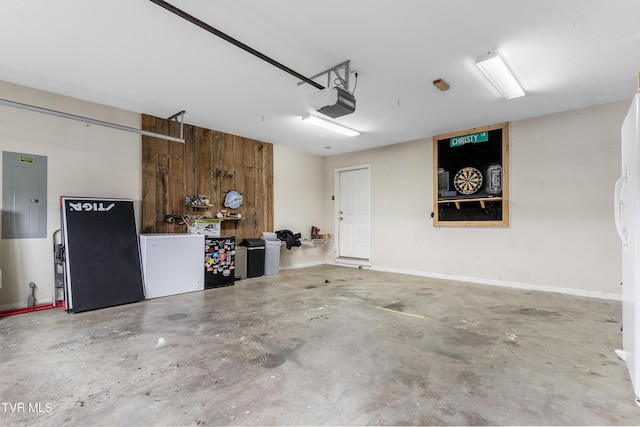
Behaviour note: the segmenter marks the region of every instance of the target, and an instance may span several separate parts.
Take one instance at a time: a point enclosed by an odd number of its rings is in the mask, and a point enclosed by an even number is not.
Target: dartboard
[[[468,195],[476,193],[482,185],[483,181],[483,177],[480,171],[475,168],[471,167],[465,167],[456,173],[454,180],[454,185],[457,191],[464,195]]]

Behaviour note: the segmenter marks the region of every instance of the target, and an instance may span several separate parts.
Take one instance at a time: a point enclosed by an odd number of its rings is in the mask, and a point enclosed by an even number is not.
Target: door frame
[[[362,164],[346,167],[336,168],[334,172],[335,201],[334,206],[334,228],[336,236],[334,250],[334,262],[342,264],[346,264],[362,266],[372,266],[371,259],[372,228],[371,213],[372,199],[371,170],[371,164]],[[369,244],[369,258],[353,258],[340,256],[340,240],[342,236],[340,234],[340,222],[339,218],[340,202],[340,173],[358,170],[364,169],[368,169],[369,191],[369,234],[368,238]]]

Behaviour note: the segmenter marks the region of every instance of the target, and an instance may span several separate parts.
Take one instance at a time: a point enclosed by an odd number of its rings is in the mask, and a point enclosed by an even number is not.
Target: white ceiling
[[[298,83],[298,79],[146,0],[0,0],[0,79],[135,112],[167,117],[184,109],[187,123],[327,156],[408,141],[472,127],[525,118],[631,98],[637,92],[637,74],[640,70],[640,0],[324,0],[320,2],[293,0],[172,0],[168,2],[305,76],[311,77],[348,59],[359,77],[355,92],[357,112],[334,120],[363,133],[352,139],[301,123],[301,116],[313,111],[306,98],[318,89]],[[475,57],[496,49],[508,64],[528,94],[524,98],[503,100],[474,65]],[[431,84],[434,79],[443,78],[452,88],[442,93]]]

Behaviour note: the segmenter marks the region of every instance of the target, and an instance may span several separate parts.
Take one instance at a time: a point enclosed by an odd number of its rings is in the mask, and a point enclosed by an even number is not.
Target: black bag
[[[294,233],[289,230],[280,230],[275,232],[277,236],[281,241],[285,241],[286,248],[290,250],[293,246],[297,247],[301,246],[300,237],[301,239],[301,233]]]

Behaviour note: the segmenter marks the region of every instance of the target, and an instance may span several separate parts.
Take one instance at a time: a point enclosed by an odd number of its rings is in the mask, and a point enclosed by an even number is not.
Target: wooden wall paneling
[[[258,236],[261,236],[263,231],[272,231],[265,228],[267,225],[264,216],[264,210],[263,203],[265,196],[265,190],[261,176],[263,175],[264,171],[262,167],[262,159],[264,151],[263,146],[265,144],[254,140],[253,154],[254,162],[253,183],[254,181],[254,199],[253,197],[255,213],[255,231]]]
[[[228,209],[224,207],[224,200],[227,193],[228,192],[235,189],[236,185],[236,180],[237,164],[235,160],[235,154],[238,149],[242,148],[237,146],[236,136],[225,134],[222,151],[222,154],[219,165],[222,172],[218,196],[220,199],[220,203],[221,209]]]
[[[155,206],[156,209],[154,221],[156,232],[170,232],[173,228],[163,220],[168,213],[171,207],[169,201],[169,172],[170,168],[169,163],[169,141],[157,138],[153,141],[156,154],[156,183]],[[168,130],[167,120],[155,118],[154,127],[152,131],[161,134],[167,134]]]
[[[245,166],[243,172],[244,190],[243,203],[242,207],[244,214],[243,214],[245,218],[242,223],[242,232],[245,238],[262,237],[258,234],[257,225],[256,197],[255,174],[256,168]]]
[[[261,237],[262,230],[260,226],[261,210],[258,204],[259,198],[256,175],[259,171],[256,167],[256,161],[259,143],[254,140],[242,138],[243,147],[242,156],[238,156],[243,167],[243,173],[244,189],[247,196],[246,210],[248,211],[248,215],[243,232],[244,232],[250,237]]]
[[[169,181],[168,196],[169,214],[184,216],[187,212],[183,200],[186,191],[185,184],[185,175],[183,154],[184,152],[184,144],[170,141],[169,144],[170,151],[169,160],[169,173],[168,177]],[[187,232],[186,226],[177,221],[173,224],[174,228],[173,232]]]
[[[237,233],[243,238],[255,238],[260,236],[256,234],[255,221],[255,202],[254,204],[255,186],[253,180],[255,171],[254,146],[253,140],[235,136],[236,146],[235,160],[237,168],[236,190],[243,195],[243,203],[241,207],[242,214],[244,219],[237,225]]]
[[[223,146],[221,156],[219,160],[218,166],[223,170],[228,171],[235,171],[236,161],[235,157],[236,139],[235,135],[228,134],[224,134],[223,142]]]
[[[182,196],[196,195],[198,194],[197,183],[198,159],[197,132],[197,128],[190,125],[184,125],[184,137],[185,141],[184,160],[185,182],[185,194]]]
[[[218,133],[212,143],[214,148],[215,154],[212,160],[211,167],[215,179],[214,181],[215,185],[212,191],[212,196],[215,201],[215,208],[212,214],[214,216],[224,208],[223,204],[223,200],[221,197],[222,189],[224,185],[224,179],[225,173],[222,166],[226,143],[227,135],[223,133]],[[233,230],[228,230],[225,224],[221,224],[221,236],[234,235]]]
[[[267,144],[265,152],[265,168],[264,172],[269,191],[269,198],[265,207],[267,211],[267,218],[269,229],[275,231],[274,226],[274,215],[275,211],[274,192],[274,169],[273,144]]]
[[[237,221],[224,221],[222,231],[226,235],[235,235],[238,241],[250,237],[260,237],[262,231],[272,231],[273,223],[273,145],[185,124],[184,131],[185,144],[147,137],[143,137],[143,232],[186,232],[184,225],[170,225],[163,222],[167,213],[178,215],[185,213],[213,217],[222,208],[227,191],[236,190],[243,195],[243,204],[236,212],[241,213],[244,219]],[[143,115],[143,129],[176,137],[179,133],[179,122]],[[193,210],[183,205],[184,195],[208,195],[213,206],[210,211]]]
[[[141,232],[142,234],[155,232],[156,226],[155,220],[156,216],[155,204],[156,194],[156,165],[155,138],[142,135],[142,195],[141,218]],[[142,114],[142,129],[149,129],[155,128],[155,117]]]
[[[256,179],[256,206],[260,211],[258,228],[260,232],[265,231],[275,231],[273,228],[273,190],[272,145],[267,143],[257,142]]]
[[[212,194],[213,183],[211,166],[213,154],[211,140],[212,132],[206,129],[198,128],[197,133],[197,150],[198,154],[197,165],[197,174],[196,178],[197,184],[196,189],[194,194],[189,194],[190,196],[197,195],[206,195],[210,197],[210,201],[213,202],[211,198]]]
[[[164,223],[164,218],[169,212],[170,207],[168,199],[169,191],[169,155],[162,153],[156,153],[156,180],[157,184],[156,188],[155,205],[155,213],[154,224],[156,232],[165,233],[171,231],[170,224]]]
[[[235,152],[239,148],[234,136],[225,134],[220,168],[222,169],[221,181],[219,189],[219,196],[221,209],[224,209],[224,199],[227,192],[235,189],[236,183],[236,171]]]
[[[214,207],[212,213],[214,215],[221,210],[223,205],[220,197],[220,193],[223,179],[222,162],[224,146],[224,143],[226,136],[223,132],[212,131],[208,142],[212,151],[212,156],[209,162],[208,168],[210,176],[210,193]]]
[[[246,138],[236,137],[236,139],[242,147],[242,152],[237,154],[236,160],[236,164],[242,165],[245,167],[249,167],[256,168],[256,162],[257,146],[259,145],[256,141]]]
[[[183,199],[186,192],[186,184],[187,180],[184,160],[186,149],[186,143],[182,143],[173,141],[168,141],[169,155],[169,199],[170,213],[173,215],[183,215],[187,214]],[[172,136],[179,137],[179,123],[174,120],[168,121],[168,135]],[[179,232],[186,232],[184,225],[176,224]]]
[[[219,144],[220,156],[216,159],[215,164],[218,177],[218,183],[216,196],[219,201],[218,211],[223,210],[231,211],[224,206],[224,200],[227,192],[235,189],[236,179],[236,171],[235,156],[236,148],[235,136],[230,134],[223,134],[223,137]],[[237,221],[223,221],[221,225],[221,231],[223,235],[230,236],[234,236],[238,239]]]
[[[263,231],[274,231],[274,202],[273,179],[273,144],[262,143],[263,148],[261,165],[262,167],[257,176],[262,182],[261,188],[262,187],[264,194],[261,206],[263,213],[262,217],[265,222]]]
[[[243,197],[243,205],[240,208],[243,214],[246,212],[246,207],[244,203],[244,200],[247,196],[247,190],[244,179],[245,173],[244,167],[248,166],[244,163],[245,156],[245,152],[248,148],[249,145],[245,139],[240,137],[235,136],[233,137],[234,143],[234,154],[233,165],[235,176],[232,189],[238,191]]]

